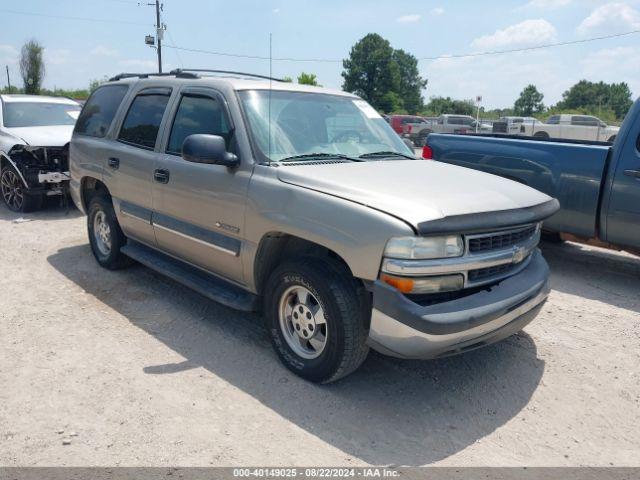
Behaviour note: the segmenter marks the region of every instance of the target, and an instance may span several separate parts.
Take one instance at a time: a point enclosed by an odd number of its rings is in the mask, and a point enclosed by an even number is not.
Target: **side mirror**
[[[188,136],[184,141],[182,147],[182,156],[184,160],[195,163],[214,164],[221,165],[232,168],[239,166],[239,160],[236,155],[227,151],[225,141],[222,136],[205,134],[194,134]]]

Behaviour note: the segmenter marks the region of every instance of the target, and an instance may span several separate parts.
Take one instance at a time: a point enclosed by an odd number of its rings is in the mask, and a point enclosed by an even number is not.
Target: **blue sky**
[[[273,57],[339,60],[346,57],[351,46],[366,33],[375,32],[388,39],[395,48],[402,48],[419,58],[441,56],[445,59],[419,61],[420,72],[430,81],[424,96],[442,95],[468,99],[482,94],[485,107],[510,106],[524,86],[533,82],[544,94],[546,104],[558,102],[563,91],[580,79],[628,82],[635,96],[640,95],[640,34],[588,43],[526,52],[472,58],[445,58],[448,55],[517,48],[547,43],[570,41],[640,29],[640,0],[599,1],[595,0],[448,0],[415,0],[408,2],[364,0],[236,0],[232,2],[215,0],[165,0],[163,18],[168,28],[164,42],[182,47],[268,57],[268,38],[273,33]],[[26,39],[35,38],[46,47],[47,73],[45,83],[46,87],[84,88],[91,79],[126,71],[151,71],[156,68],[155,51],[144,45],[144,35],[153,32],[154,8],[129,0],[28,0],[5,2],[0,3],[0,65],[8,64],[15,84],[19,82],[17,62],[19,48]],[[163,50],[166,69],[184,66],[248,71],[266,74],[269,70],[268,61],[188,52],[167,48]],[[274,76],[296,76],[300,71],[314,72],[324,86],[341,88],[341,62],[307,62],[273,61]],[[21,12],[108,20],[102,22],[21,15],[13,12]],[[4,73],[0,78],[0,85],[7,84]]]

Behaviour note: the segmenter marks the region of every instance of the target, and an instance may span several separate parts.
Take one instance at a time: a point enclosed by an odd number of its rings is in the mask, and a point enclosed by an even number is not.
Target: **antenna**
[[[269,162],[271,162],[271,107],[272,85],[272,77],[273,79],[272,70],[272,32],[269,35],[269,85],[268,108],[268,152]]]

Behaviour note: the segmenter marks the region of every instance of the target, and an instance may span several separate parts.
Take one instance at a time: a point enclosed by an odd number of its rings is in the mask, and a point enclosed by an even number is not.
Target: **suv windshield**
[[[11,128],[45,126],[66,125],[74,125],[79,115],[80,109],[79,105],[56,103],[34,102],[5,102],[3,106],[4,110],[4,115],[3,122],[5,127]]]
[[[275,161],[307,154],[311,160],[315,154],[329,154],[353,157],[380,152],[390,153],[388,158],[403,159],[398,154],[414,157],[414,153],[410,150],[382,117],[365,101],[351,97],[317,93],[259,90],[239,91],[239,97],[255,144],[266,159]],[[379,159],[384,157],[378,155],[369,158]]]

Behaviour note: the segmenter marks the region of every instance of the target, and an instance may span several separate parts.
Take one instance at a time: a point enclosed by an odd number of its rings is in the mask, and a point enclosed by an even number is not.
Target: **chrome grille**
[[[490,234],[475,236],[468,239],[468,248],[470,253],[474,253],[505,249],[524,242],[535,235],[536,231],[536,225],[532,225],[516,230],[511,230],[507,232],[497,232]]]

